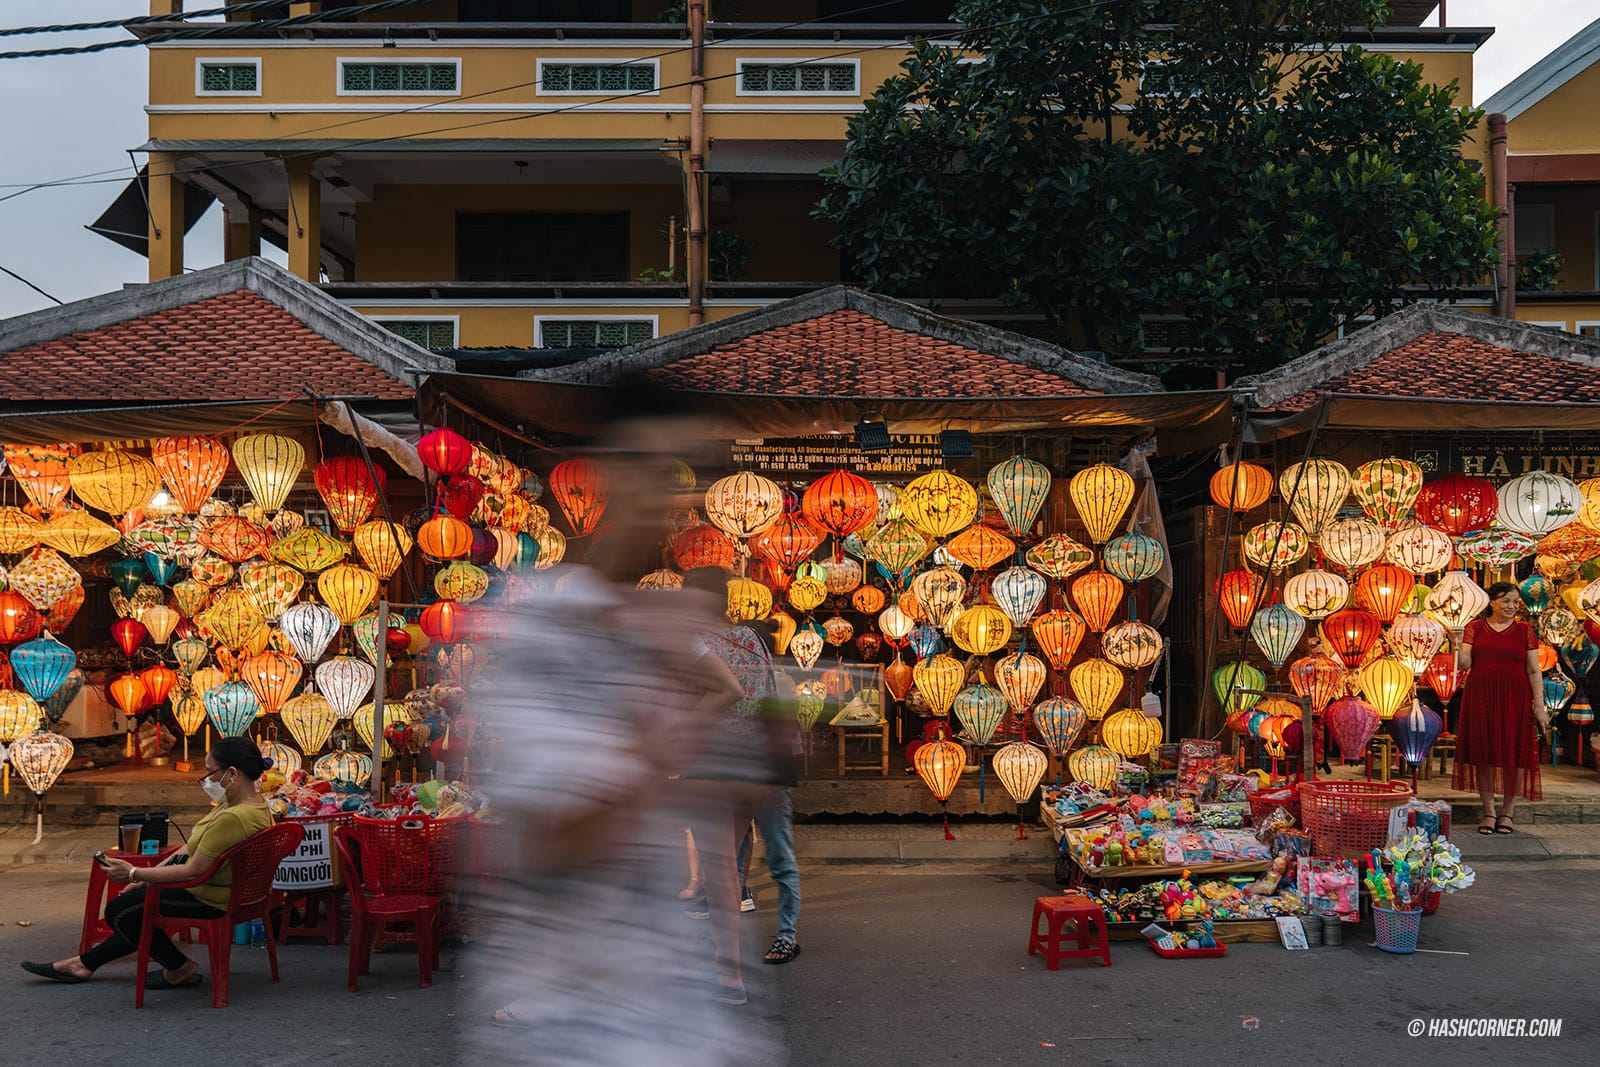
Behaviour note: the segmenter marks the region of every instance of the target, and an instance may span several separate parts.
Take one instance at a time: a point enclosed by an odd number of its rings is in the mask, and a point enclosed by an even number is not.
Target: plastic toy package
[[[1297,888],[1300,897],[1311,911],[1323,915],[1336,915],[1346,922],[1359,921],[1359,872],[1352,861],[1307,857],[1298,861]]]

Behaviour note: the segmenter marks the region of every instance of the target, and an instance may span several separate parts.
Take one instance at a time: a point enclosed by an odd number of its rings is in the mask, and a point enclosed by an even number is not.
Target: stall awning
[[[142,256],[148,255],[148,165],[140,168],[137,175],[98,218],[85,227]],[[188,232],[216,200],[212,194],[194,183],[184,183],[184,233]]]
[[[1361,429],[1451,432],[1462,431],[1600,431],[1600,404],[1452,400],[1394,396],[1328,394],[1324,402],[1292,414],[1253,412],[1249,417],[1245,438],[1246,442],[1265,443],[1310,431],[1319,421],[1322,429]]]

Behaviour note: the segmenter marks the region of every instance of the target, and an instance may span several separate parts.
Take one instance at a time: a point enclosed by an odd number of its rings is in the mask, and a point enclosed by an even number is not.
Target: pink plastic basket
[[[1396,954],[1410,954],[1416,951],[1421,926],[1422,908],[1398,912],[1373,905],[1372,909],[1377,947],[1383,951]]]

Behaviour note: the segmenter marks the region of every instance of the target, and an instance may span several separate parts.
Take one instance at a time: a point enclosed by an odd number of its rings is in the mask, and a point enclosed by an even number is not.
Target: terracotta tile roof
[[[1437,331],[1424,333],[1360,366],[1271,406],[1270,411],[1295,412],[1311,407],[1323,393],[1408,397],[1417,399],[1567,403],[1600,403],[1600,368],[1501,346],[1458,333]]]
[[[326,397],[372,396],[390,401],[411,398],[410,386],[324,337],[289,312],[246,288],[93,329],[70,334],[0,354],[0,397],[16,402],[62,401],[193,402],[286,399],[300,395],[306,386]]]
[[[1103,395],[1101,390],[1089,388],[1067,377],[927,335],[896,328],[871,315],[852,309],[842,309],[761,331],[649,370],[650,376],[670,387],[702,391],[803,396],[905,397],[991,397]]]

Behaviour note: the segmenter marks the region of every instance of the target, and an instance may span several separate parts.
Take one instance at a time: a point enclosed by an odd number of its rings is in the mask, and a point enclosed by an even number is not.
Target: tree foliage
[[[1082,329],[1090,346],[1126,355],[1138,351],[1141,314],[1181,314],[1194,320],[1198,348],[1234,365],[1258,370],[1313,347],[1346,317],[1393,308],[1421,288],[1442,289],[1480,281],[1494,259],[1493,215],[1482,200],[1482,175],[1460,152],[1481,114],[1456,105],[1457,85],[1430,85],[1419,65],[1339,42],[1352,26],[1381,25],[1386,5],[1378,0],[1120,0],[1064,6],[1062,0],[966,0],[957,11],[966,28],[958,47],[923,41],[850,123],[846,159],[826,174],[828,190],[817,212],[839,226],[841,245],[864,285],[900,294],[998,298]]]

